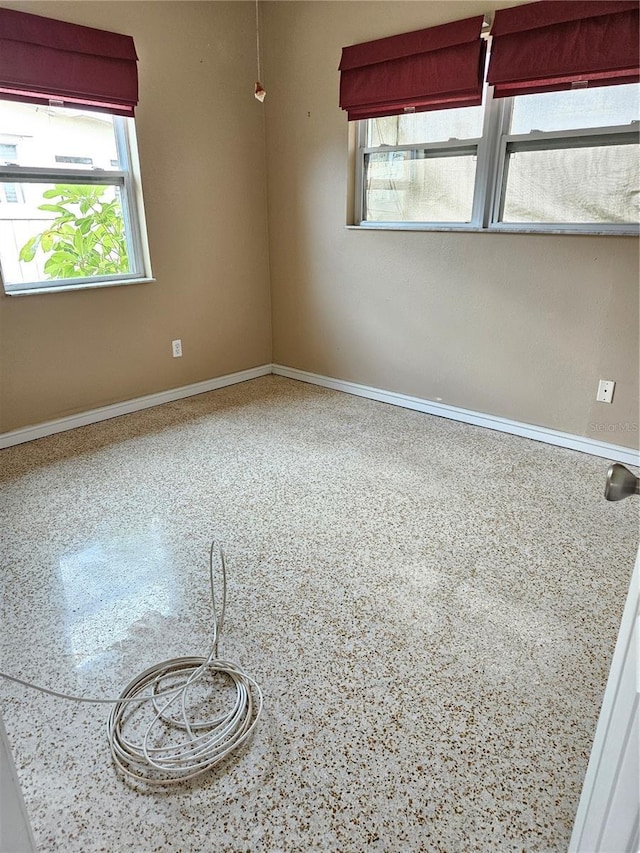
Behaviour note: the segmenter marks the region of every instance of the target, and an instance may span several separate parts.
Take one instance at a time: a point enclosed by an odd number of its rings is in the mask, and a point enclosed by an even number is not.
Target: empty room
[[[635,853],[639,849],[638,732],[639,355],[639,4],[628,0],[198,0],[0,0],[0,852],[378,853]]]

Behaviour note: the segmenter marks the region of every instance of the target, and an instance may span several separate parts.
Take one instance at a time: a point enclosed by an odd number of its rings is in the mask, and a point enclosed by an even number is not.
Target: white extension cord
[[[263,707],[262,693],[257,682],[233,663],[217,658],[218,642],[223,626],[226,603],[226,563],[222,546],[217,547],[223,578],[222,611],[217,615],[214,588],[214,541],[211,546],[209,562],[211,595],[213,614],[213,639],[208,657],[190,657],[174,658],[154,665],[135,677],[116,699],[75,696],[36,685],[0,671],[0,677],[53,696],[73,701],[113,705],[108,722],[108,738],[113,761],[126,777],[156,786],[175,785],[211,770],[247,741],[255,729]],[[236,695],[235,702],[229,710],[204,719],[193,719],[193,706],[203,701],[203,695],[211,699],[221,676],[235,686]],[[138,720],[140,710],[148,701],[153,704],[153,717],[150,722]],[[135,739],[127,732],[131,729],[138,731]]]

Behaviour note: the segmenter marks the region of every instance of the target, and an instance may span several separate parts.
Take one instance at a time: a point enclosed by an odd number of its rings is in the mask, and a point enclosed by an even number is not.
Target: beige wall
[[[21,297],[0,296],[1,379],[0,432],[271,362],[271,342],[264,164],[264,112],[252,95],[255,78],[255,40],[254,5],[249,2],[4,2],[0,5],[133,35],[139,56],[140,103],[136,116],[154,284]],[[171,357],[171,339],[182,338],[184,355],[180,360]]]
[[[338,107],[338,63],[343,45],[428,26],[514,4],[516,0],[493,2],[267,2],[262,4],[266,102],[261,107],[251,95],[255,75],[254,8],[252,2],[14,2],[2,0],[1,5],[132,34],[140,56],[140,103],[137,126],[155,284],[26,297],[0,297],[1,367],[0,432],[270,362],[273,322],[273,360],[286,365],[629,446],[637,446],[638,434],[606,427],[638,422],[638,259],[636,239],[502,234],[371,232],[345,229],[348,200],[348,123]],[[617,380],[614,405],[594,403],[598,378]],[[263,115],[266,119],[269,247],[267,241]],[[185,357],[171,359],[170,340],[182,337]]]
[[[635,447],[639,434],[605,427],[638,422],[638,246],[635,238],[539,235],[379,232],[346,230],[348,123],[338,106],[339,63],[342,46],[512,6],[516,2],[396,2],[265,2],[265,70],[271,281],[275,361],[289,366],[543,426]],[[598,378],[617,380],[614,404],[595,403]]]

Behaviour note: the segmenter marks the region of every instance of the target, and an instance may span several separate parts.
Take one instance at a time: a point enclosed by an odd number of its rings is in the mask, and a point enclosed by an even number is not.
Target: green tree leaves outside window
[[[28,263],[34,260],[38,249],[49,255],[44,265],[44,271],[50,279],[60,279],[129,273],[130,268],[122,210],[118,197],[110,199],[104,197],[108,186],[71,184],[73,185],[57,185],[43,193],[43,198],[57,201],[40,205],[38,209],[58,214],[41,233],[29,239],[19,252],[19,260]]]

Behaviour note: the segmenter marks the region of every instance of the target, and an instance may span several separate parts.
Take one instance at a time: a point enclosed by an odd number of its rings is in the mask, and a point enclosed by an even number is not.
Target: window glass
[[[13,164],[17,163],[17,145],[15,144],[0,143],[0,162],[7,164]]]
[[[424,157],[424,152],[416,151],[375,152],[366,156],[365,171],[365,219],[372,222],[396,221],[419,222],[469,222],[471,218],[476,164],[475,156],[452,156]]]
[[[483,106],[469,107],[425,112],[371,119],[367,123],[367,147],[377,147],[383,145],[407,145],[421,143],[443,142],[452,139],[469,139],[482,137]]]
[[[2,269],[4,281],[7,286],[31,282],[128,274],[131,270],[120,188],[112,185],[52,184],[37,183],[9,184],[2,182],[0,186],[15,186],[24,203],[2,212],[0,247],[3,262]]]
[[[119,169],[114,120],[110,114],[0,100],[0,145],[13,146],[17,155],[17,165],[32,167],[45,167],[77,164],[76,168],[93,168],[107,170]],[[4,160],[0,146],[0,160]]]
[[[574,90],[520,96],[514,99],[511,127],[511,134],[526,134],[534,130],[549,132],[585,128],[625,125],[640,118],[640,83],[626,85],[598,87],[592,89]]]
[[[640,181],[638,146],[631,144],[545,150],[519,151],[508,156],[508,169],[502,221],[509,223],[637,223],[640,213],[638,206],[638,188]]]

